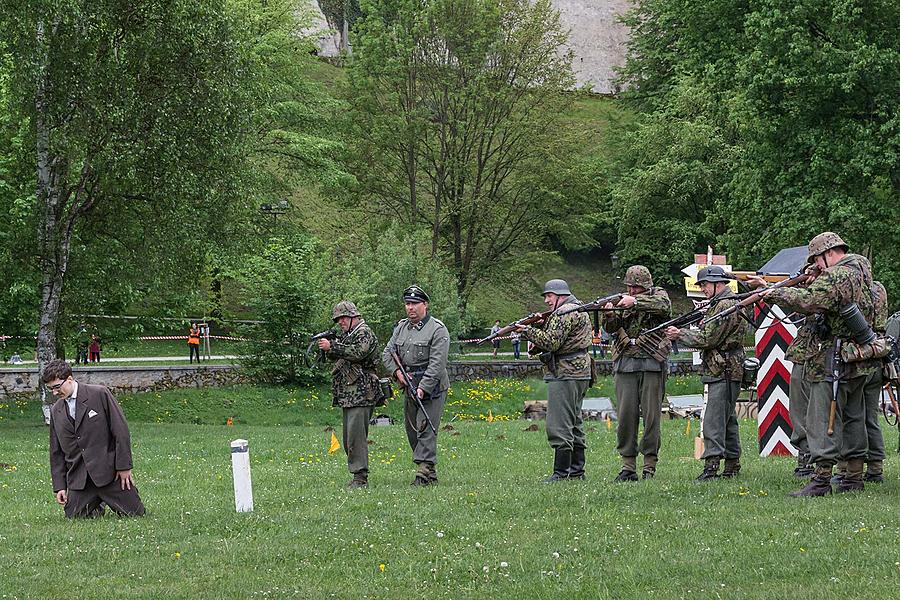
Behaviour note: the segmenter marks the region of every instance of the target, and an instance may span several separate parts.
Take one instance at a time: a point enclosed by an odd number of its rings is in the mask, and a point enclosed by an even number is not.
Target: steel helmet
[[[833,248],[842,247],[846,253],[850,248],[839,235],[833,232],[823,232],[811,239],[808,245],[808,254],[807,263],[813,263],[816,257]]]
[[[354,303],[343,299],[334,306],[332,314],[332,320],[336,322],[339,317],[359,317],[360,315],[359,311]]]
[[[726,273],[722,266],[715,265],[701,268],[697,277],[697,283],[708,282],[712,283],[723,282],[730,282],[731,278]]]
[[[545,295],[549,293],[553,293],[559,296],[568,296],[572,294],[566,281],[562,279],[551,279],[545,283],[542,295]]]

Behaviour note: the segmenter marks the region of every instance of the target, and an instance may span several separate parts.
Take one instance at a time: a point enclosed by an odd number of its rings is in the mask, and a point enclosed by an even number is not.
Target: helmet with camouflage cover
[[[624,279],[625,286],[630,286],[641,287],[648,290],[653,286],[652,277],[647,267],[640,265],[633,265],[627,269]]]
[[[341,317],[359,317],[360,314],[355,304],[346,300],[342,300],[334,306],[332,314],[332,320],[336,321]]]
[[[722,266],[716,265],[701,268],[697,276],[697,283],[709,282],[711,283],[726,282],[730,282],[731,278],[726,273]]]
[[[545,295],[549,293],[553,293],[559,296],[568,296],[572,294],[566,281],[562,279],[551,279],[545,283],[542,295]]]
[[[833,232],[823,232],[811,239],[808,245],[808,255],[807,262],[811,263],[815,262],[815,257],[820,255],[833,248],[842,247],[846,253],[850,248],[839,235]]]

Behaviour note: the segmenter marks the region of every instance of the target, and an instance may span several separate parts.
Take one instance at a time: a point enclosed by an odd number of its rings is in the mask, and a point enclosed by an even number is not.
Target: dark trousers
[[[806,420],[810,395],[810,384],[805,378],[805,366],[801,363],[795,363],[792,367],[789,390],[789,414],[792,424],[791,444],[797,449],[800,455],[809,455],[810,453],[807,437]]]
[[[66,517],[71,518],[98,517],[104,513],[101,502],[106,504],[109,508],[121,516],[141,516],[145,515],[145,509],[139,496],[137,488],[133,485],[130,490],[122,490],[120,481],[116,478],[110,483],[101,487],[95,486],[92,480],[88,476],[84,490],[68,490],[68,500],[64,509]]]
[[[418,465],[425,464],[433,468],[437,461],[437,435],[428,424],[424,414],[416,402],[407,395],[404,408],[405,420],[405,427],[409,445],[413,453],[413,462]],[[447,391],[443,390],[432,394],[426,394],[422,400],[422,404],[435,428],[439,428]]]
[[[516,341],[515,340],[512,344],[515,359],[519,359],[520,357],[520,342]]]
[[[368,436],[369,424],[374,407],[369,406],[342,408],[343,424],[343,437],[344,447],[348,460],[348,468],[351,474],[367,474],[369,465],[368,456]]]
[[[702,381],[707,384],[707,402],[703,418],[703,434],[705,448],[702,459],[738,459],[741,454],[741,448],[739,434],[739,429],[735,406],[740,389],[740,382],[722,379],[703,378]]]
[[[189,349],[190,355],[189,360],[192,364],[194,356],[196,356],[197,362],[200,363],[199,345],[195,344],[189,344]]]

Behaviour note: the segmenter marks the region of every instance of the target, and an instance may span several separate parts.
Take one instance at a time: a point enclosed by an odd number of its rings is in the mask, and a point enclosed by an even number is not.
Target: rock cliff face
[[[590,85],[595,92],[607,94],[616,92],[613,81],[615,77],[615,68],[624,64],[625,46],[629,32],[627,28],[617,20],[632,6],[630,0],[553,0],[560,12],[562,22],[570,31],[569,44],[574,53],[573,68],[575,72],[578,86]]]
[[[630,8],[631,0],[553,0],[561,15],[563,25],[570,30],[570,46],[574,53],[573,68],[575,72],[578,87],[589,86],[597,93],[609,94],[617,91],[614,86],[615,68],[624,63],[625,43],[628,37],[628,29],[618,21],[619,16]],[[309,0],[316,15],[317,30],[322,32],[320,39],[320,53],[324,56],[338,56],[339,36],[329,31],[316,0]]]

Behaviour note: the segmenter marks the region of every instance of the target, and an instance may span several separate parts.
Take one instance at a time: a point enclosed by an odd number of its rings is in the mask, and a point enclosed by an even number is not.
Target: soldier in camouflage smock
[[[667,358],[672,345],[662,332],[655,336],[640,336],[641,331],[657,326],[671,317],[671,303],[665,290],[653,286],[651,274],[645,266],[635,265],[627,269],[624,280],[628,291],[614,307],[610,302],[601,316],[601,325],[611,336],[613,344],[613,366],[617,407],[617,450],[622,459],[622,468],[615,481],[637,481],[636,460],[638,450],[644,456],[642,475],[645,480],[655,475],[660,447],[660,427],[662,404],[668,367]],[[637,437],[641,415],[644,422],[643,434],[639,447]],[[617,312],[613,308],[624,309]]]
[[[710,323],[704,321],[736,304],[734,294],[728,286],[730,279],[720,266],[708,266],[699,271],[697,281],[705,295],[710,299],[710,307],[699,329],[681,329],[671,326],[666,329],[667,337],[688,347],[699,349],[702,355],[701,380],[707,387],[707,402],[703,418],[704,454],[704,468],[697,480],[703,481],[718,478],[720,461],[725,458],[725,466],[720,476],[730,478],[736,476],[740,470],[741,449],[738,424],[735,407],[743,374],[743,364],[744,358],[743,341],[750,328],[742,318],[739,310],[726,317]]]
[[[548,440],[554,451],[553,474],[545,481],[554,482],[566,479],[585,479],[585,450],[586,446],[582,415],[582,408],[584,396],[592,381],[592,361],[589,352],[592,342],[592,329],[588,314],[577,312],[560,313],[579,304],[566,283],[559,278],[546,282],[543,293],[544,302],[553,311],[541,327],[527,326],[518,328],[523,337],[534,345],[533,352],[539,352],[544,366],[544,376],[548,389],[548,406],[546,422]]]
[[[436,430],[439,426],[449,385],[447,366],[450,343],[449,332],[444,324],[428,312],[430,298],[421,287],[414,285],[404,290],[403,296],[407,318],[399,321],[382,355],[383,366],[396,378],[401,387],[409,386],[419,399]],[[416,467],[416,474],[412,484],[416,486],[426,486],[438,483],[436,471],[437,453],[437,433],[432,430],[417,403],[404,394],[405,398],[404,412],[406,433]],[[392,350],[397,353],[412,381],[404,381],[401,372],[391,356]]]
[[[377,338],[362,318],[356,306],[350,301],[341,301],[333,308],[333,320],[341,327],[342,335],[335,340],[320,339],[317,344],[325,353],[326,357],[334,362],[332,370],[332,383],[333,405],[342,407],[343,416],[343,443],[348,462],[348,467],[353,477],[347,488],[367,487],[368,481],[368,428],[374,406],[384,402],[377,373],[378,357]]]
[[[835,387],[833,371],[835,351],[845,349],[844,344],[850,342],[853,335],[850,321],[841,315],[841,310],[857,305],[868,326],[874,321],[874,307],[869,264],[863,257],[848,252],[849,247],[837,234],[826,232],[813,237],[808,246],[808,262],[816,264],[823,272],[806,288],[783,288],[770,290],[765,296],[767,302],[790,307],[815,319],[814,329],[805,364],[805,378],[810,382],[810,397],[807,415],[807,435],[812,461],[816,463],[815,475],[806,487],[790,494],[794,496],[823,496],[832,493],[831,478],[834,465],[839,458],[847,458],[848,472],[838,487],[839,493],[863,489],[862,471],[868,443],[865,428],[864,387],[869,378],[880,365],[878,359],[842,360],[839,366],[840,375]],[[837,399],[837,415],[832,436],[827,433],[832,402]]]

